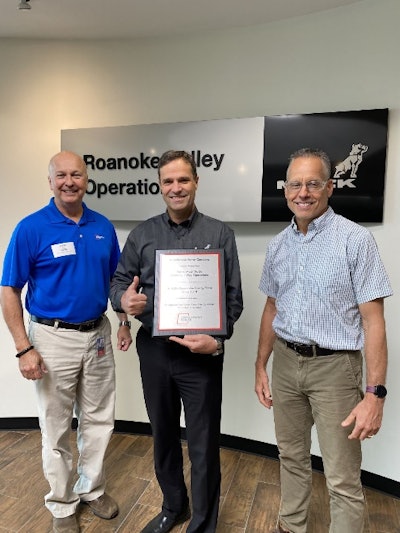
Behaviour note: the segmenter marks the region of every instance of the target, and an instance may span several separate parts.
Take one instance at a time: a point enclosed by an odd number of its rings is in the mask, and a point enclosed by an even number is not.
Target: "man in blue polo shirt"
[[[47,206],[23,219],[16,227],[6,253],[1,284],[1,304],[5,320],[14,340],[21,373],[26,379],[35,381],[43,450],[43,469],[51,489],[45,498],[45,505],[53,514],[53,532],[71,533],[80,531],[75,511],[80,502],[87,503],[95,515],[109,520],[118,514],[118,505],[105,491],[104,456],[114,426],[115,374],[110,322],[106,316],[110,281],[118,262],[120,251],[114,227],[107,218],[87,208],[83,201],[88,182],[86,166],[81,157],[71,152],[60,152],[52,158],[49,165],[49,183],[54,195]],[[73,486],[72,458],[70,443],[71,422],[74,411],[78,419],[77,439],[79,452],[78,479]],[[126,352],[132,341],[126,315],[119,312],[118,348]],[[25,306],[30,316],[28,333],[24,325],[21,292],[27,283]]]

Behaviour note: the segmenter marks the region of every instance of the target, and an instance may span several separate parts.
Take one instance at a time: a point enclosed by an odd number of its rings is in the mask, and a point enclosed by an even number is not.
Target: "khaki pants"
[[[80,501],[89,501],[95,499],[105,492],[105,480],[103,463],[106,449],[114,427],[115,385],[115,367],[111,339],[111,329],[109,320],[105,317],[98,328],[89,332],[82,332],[53,327],[31,322],[29,332],[31,341],[44,359],[48,372],[42,379],[35,382],[37,394],[39,419],[42,435],[42,454],[44,474],[50,486],[50,491],[45,498],[45,505],[55,517],[61,518],[74,513]],[[78,469],[78,479],[73,487],[72,453],[70,445],[71,422],[74,411],[78,419],[77,443],[79,452]],[[98,338],[104,338],[104,355],[98,355],[97,342]]]
[[[283,527],[294,533],[306,533],[308,509],[310,500],[312,475],[310,454],[311,440],[311,428],[315,422],[323,462],[325,475],[330,498],[330,511],[331,517],[330,533],[363,533],[364,499],[360,478],[361,462],[361,441],[347,439],[351,429],[341,427],[341,423],[362,398],[362,356],[360,352],[352,353],[342,352],[328,356],[322,356],[310,358],[301,356],[287,347],[279,339],[275,342],[272,375],[273,406],[276,434],[280,457],[281,491],[280,519]]]

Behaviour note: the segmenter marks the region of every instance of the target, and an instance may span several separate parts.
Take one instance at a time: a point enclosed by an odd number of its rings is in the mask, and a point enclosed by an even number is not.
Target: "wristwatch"
[[[372,393],[379,398],[385,398],[387,394],[387,390],[385,386],[381,384],[377,384],[379,385],[371,386],[367,386],[366,388],[366,392]]]
[[[215,356],[220,355],[224,353],[224,344],[222,340],[218,338],[215,338],[215,339],[217,343],[217,347],[215,351],[211,355]]]
[[[131,323],[132,322],[128,321],[123,320],[125,321],[120,321],[119,324],[120,328],[122,326],[127,326],[130,330],[131,328]]]

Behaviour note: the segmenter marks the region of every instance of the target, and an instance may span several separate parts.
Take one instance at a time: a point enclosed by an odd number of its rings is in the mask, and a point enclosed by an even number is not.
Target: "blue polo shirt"
[[[56,318],[67,322],[78,323],[97,318],[107,309],[110,281],[118,262],[120,251],[114,227],[107,218],[83,205],[83,214],[81,220],[77,223],[66,217],[58,210],[52,198],[47,206],[23,219],[14,230],[5,256],[1,284],[21,289],[27,284],[25,305],[28,312],[42,318]]]

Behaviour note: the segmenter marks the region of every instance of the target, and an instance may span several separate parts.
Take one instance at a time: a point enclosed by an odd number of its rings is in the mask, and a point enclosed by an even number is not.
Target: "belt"
[[[323,356],[331,355],[336,353],[343,352],[343,350],[334,350],[326,348],[323,348],[317,345],[309,345],[287,341],[279,337],[277,338],[282,342],[289,348],[296,352],[298,354],[306,357]]]
[[[84,322],[80,323],[71,323],[62,321],[57,319],[53,319],[41,318],[31,314],[31,320],[37,323],[55,327],[74,330],[84,332],[90,331],[96,329],[101,323],[103,319],[103,315],[94,320]]]

